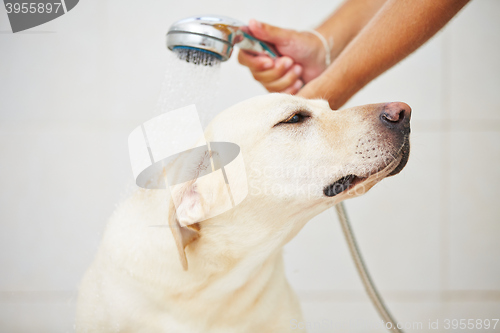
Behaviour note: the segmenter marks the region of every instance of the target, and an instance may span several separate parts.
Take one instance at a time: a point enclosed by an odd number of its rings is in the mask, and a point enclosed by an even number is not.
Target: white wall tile
[[[447,204],[450,218],[449,224],[450,240],[449,249],[450,263],[448,277],[450,289],[484,289],[496,290],[500,289],[500,250],[498,241],[500,237],[500,208],[498,201],[500,194],[500,176],[499,172],[500,156],[500,133],[496,132],[472,133],[456,132],[451,134],[451,169],[449,173],[450,181],[450,196]]]
[[[303,230],[285,248],[284,252],[285,264],[288,280],[294,289],[301,292],[324,290],[362,290],[362,285],[353,264],[338,220],[335,211],[331,209],[310,220]]]
[[[500,56],[500,22],[498,14],[500,10],[500,2],[496,0],[483,0],[479,1],[471,1],[460,14],[451,24],[451,44],[449,64],[450,74],[450,90],[451,116],[456,119],[500,119],[500,102],[498,95],[500,88],[500,64],[498,60]]]
[[[475,332],[497,332],[500,328],[500,321],[497,321],[496,327],[494,329],[495,322],[491,319],[499,319],[500,306],[500,302],[452,302],[444,304],[442,312],[442,318],[440,321],[440,327],[447,328],[451,323],[452,329],[448,331],[457,332],[462,332],[466,331]],[[472,329],[453,329],[454,325],[454,318],[458,321],[457,325],[460,325],[460,319],[466,319],[462,321],[468,324],[470,318],[476,326]],[[486,330],[485,325],[481,326],[482,323],[485,323],[485,319],[488,319],[490,323],[490,327]],[[450,322],[446,322],[447,318]]]
[[[73,126],[46,129],[28,128],[3,128],[0,132],[0,152],[3,162],[0,166],[0,185],[3,189],[0,193],[0,210],[3,214],[0,234],[2,249],[0,256],[3,272],[0,276],[0,290],[71,290],[75,288],[93,257],[106,221],[118,200],[123,183],[115,183],[112,177],[110,150],[107,144],[110,134],[106,131],[95,129],[83,129]]]
[[[75,300],[67,299],[69,300],[49,301],[37,300],[31,301],[11,299],[10,301],[0,301],[0,328],[2,332],[17,333],[33,332],[42,333],[67,333],[74,332],[75,304]]]
[[[403,327],[405,332],[458,332],[462,331],[477,332],[495,332],[499,326],[494,331],[492,318],[498,318],[500,303],[496,302],[448,302],[422,301],[420,302],[387,302],[389,310],[397,322]],[[309,325],[308,333],[319,333],[336,332],[335,328],[340,327],[337,331],[349,333],[381,332],[388,332],[375,326],[380,324],[380,319],[368,299],[364,302],[357,301],[353,302],[338,302],[334,300],[328,301],[306,301],[302,303],[304,317],[303,325]],[[450,320],[457,319],[465,319],[466,323],[468,319],[479,320],[489,319],[492,324],[490,329],[468,329],[464,330],[447,328],[446,318]],[[365,327],[369,325],[376,328],[370,329]],[[291,325],[299,325],[294,320]],[[433,327],[429,327],[432,322]]]
[[[107,70],[107,56],[105,33],[106,17],[101,14],[97,15],[99,6],[98,2],[81,2],[70,12],[53,21],[28,31],[15,34],[7,33],[0,34],[0,41],[2,48],[0,55],[0,72],[2,76],[2,89],[0,89],[0,99],[2,103],[0,117],[1,121],[12,120],[38,121],[55,120],[87,121],[91,119],[108,119],[109,112],[108,97],[109,76]]]
[[[379,327],[381,321],[368,299],[364,301],[350,302],[337,302],[333,301],[321,302],[302,302],[302,309],[304,317],[303,325],[307,325],[307,333],[349,332],[347,333],[365,333],[369,332],[380,333],[386,332],[386,330]],[[291,325],[299,325],[299,323],[291,322]],[[299,333],[302,330],[296,329]]]

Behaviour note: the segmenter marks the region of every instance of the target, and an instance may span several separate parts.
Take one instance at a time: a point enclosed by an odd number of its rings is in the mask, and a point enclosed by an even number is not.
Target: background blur
[[[170,24],[179,19],[197,14],[212,13],[229,16],[245,21],[255,18],[280,26],[301,29],[313,28],[338,6],[340,1],[323,0],[297,1],[256,0],[252,1],[196,0],[185,3],[170,1],[82,0],[71,12],[53,21],[22,33],[11,34],[4,6],[0,8],[0,332],[72,332],[78,282],[94,256],[107,219],[117,203],[125,198],[133,183],[126,139],[131,130],[154,115],[167,64],[164,36]],[[413,55],[372,83],[353,98],[348,105],[402,100],[412,106],[412,153],[407,167],[400,175],[384,181],[362,197],[346,203],[369,269],[396,319],[404,323],[422,322],[424,329],[412,331],[428,331],[428,322],[447,319],[491,319],[500,317],[500,174],[500,0],[477,0],[471,2],[444,30]],[[286,264],[289,280],[301,298],[305,317],[313,332],[332,332],[335,324],[352,326],[342,332],[374,332],[355,326],[379,322],[377,314],[366,296],[351,260],[337,220],[331,210],[312,220],[286,248]],[[219,99],[214,103],[220,110],[245,99],[265,92],[235,57],[222,65]]]

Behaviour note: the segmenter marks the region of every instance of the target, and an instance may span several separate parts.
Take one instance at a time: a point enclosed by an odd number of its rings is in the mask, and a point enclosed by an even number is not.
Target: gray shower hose
[[[384,322],[386,327],[389,331],[403,333],[403,331],[397,327],[397,323],[389,312],[377,290],[368,272],[354,236],[347,214],[344,204],[341,202],[335,206],[336,211],[345,237],[353,260],[366,291],[371,301]],[[387,324],[391,322],[391,325]]]

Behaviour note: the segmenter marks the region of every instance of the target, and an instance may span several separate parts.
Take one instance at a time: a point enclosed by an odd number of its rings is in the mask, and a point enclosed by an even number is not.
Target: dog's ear
[[[205,219],[207,208],[201,195],[197,190],[197,185],[195,181],[190,181],[178,188],[174,188],[171,194],[168,222],[176,244],[182,266],[185,271],[189,268],[185,251],[186,247],[199,238],[199,233],[200,229],[199,222]]]
[[[183,268],[187,271],[188,265],[185,248],[200,238],[201,222],[228,211],[244,199],[247,193],[246,176],[241,178],[241,170],[244,171],[243,160],[235,158],[239,152],[239,147],[234,144],[222,143],[218,145],[213,143],[216,150],[210,151],[205,147],[197,148],[181,154],[165,172],[165,179],[171,195],[168,220],[175,240]],[[242,187],[240,191],[233,194],[229,184],[230,179],[236,184],[235,188]],[[237,152],[226,148],[229,145],[238,147]],[[243,186],[239,180],[238,176],[245,181]]]

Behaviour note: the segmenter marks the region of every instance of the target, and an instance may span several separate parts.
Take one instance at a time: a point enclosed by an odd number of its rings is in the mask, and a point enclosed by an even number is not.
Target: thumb
[[[284,29],[267,24],[251,19],[248,26],[251,34],[255,37],[263,41],[268,42],[277,46],[283,46],[288,45],[293,37],[294,30]]]

